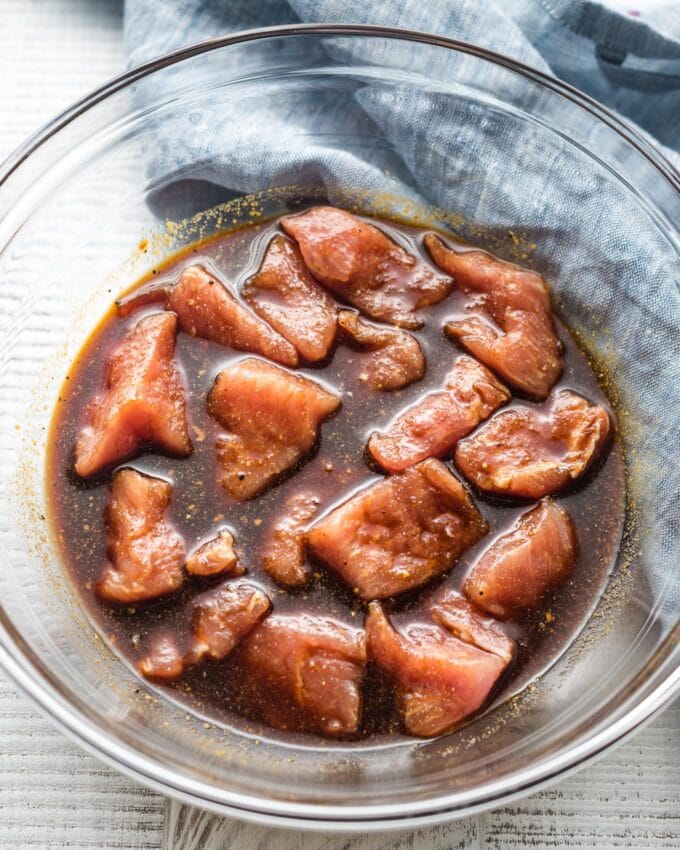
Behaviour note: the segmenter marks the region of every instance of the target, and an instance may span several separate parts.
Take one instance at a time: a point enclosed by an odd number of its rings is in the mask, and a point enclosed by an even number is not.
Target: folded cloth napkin
[[[664,586],[668,613],[680,603],[680,517],[671,494],[680,492],[680,472],[671,435],[677,435],[680,401],[678,269],[669,260],[669,251],[621,193],[605,179],[565,180],[569,163],[552,160],[578,154],[537,149],[530,145],[509,150],[506,137],[474,114],[474,107],[462,98],[460,106],[439,108],[435,94],[427,105],[409,99],[408,85],[399,91],[378,81],[339,98],[334,111],[320,116],[309,103],[267,103],[267,114],[243,116],[230,111],[228,103],[204,125],[199,115],[180,109],[161,128],[149,153],[149,175],[219,187],[218,199],[275,186],[315,182],[412,195],[472,220],[503,228],[517,226],[535,235],[566,314],[594,343],[595,353],[605,354],[622,390],[622,402],[634,417],[639,437],[628,436],[628,449],[640,452],[636,468],[647,472],[637,503],[640,515],[650,518],[654,533],[645,541],[644,560],[651,585]],[[680,10],[675,1],[607,0],[608,6],[586,0],[384,0],[378,3],[357,0],[126,0],[125,36],[131,66],[193,42],[249,28],[296,23],[368,23],[441,34],[485,46],[572,83],[635,123],[657,143],[676,166],[680,163]],[[310,147],[303,139],[308,128],[322,139],[347,134],[371,121],[386,140],[385,150],[361,156],[321,144]],[[454,133],[469,135],[463,162],[436,156]],[[289,132],[283,147],[281,129],[294,120],[301,129],[299,148]],[[599,224],[586,256],[577,235],[589,230]],[[477,190],[490,175],[494,180],[493,194]],[[602,325],[615,345],[605,352]],[[391,61],[388,55],[359,58]],[[233,141],[225,152],[224,138]]]
[[[485,46],[544,71],[552,73],[627,117],[675,152],[680,152],[680,4],[672,0],[606,0],[603,4],[586,0],[488,0],[482,4],[473,0],[409,0],[368,3],[363,0],[125,0],[125,38],[130,67],[203,39],[252,28],[299,23],[359,23],[398,27],[448,36]]]
[[[635,18],[594,3],[569,0],[435,0],[407,0],[367,3],[362,0],[126,0],[125,35],[130,66],[204,39],[252,28],[299,23],[357,23],[388,26],[446,35],[485,46],[548,73],[554,73],[627,116],[668,146],[662,150],[678,166],[680,159],[680,12],[670,0]],[[227,105],[203,124],[195,114],[179,109],[157,135],[148,156],[149,175],[168,183],[169,175],[192,180],[194,193],[199,182],[220,189],[205,198],[224,201],[231,195],[261,190],[264,186],[313,183],[360,186],[366,190],[419,195],[421,199],[484,221],[482,210],[464,209],[446,190],[450,184],[418,145],[419,134],[448,133],[454,128],[467,126],[475,134],[473,115],[458,114],[441,121],[433,102],[432,115],[418,115],[409,122],[410,103],[395,106],[389,93],[376,84],[355,94],[339,96],[334,110],[313,111],[303,93],[300,101],[266,102],[266,112],[243,115]],[[387,150],[366,152],[358,159],[330,145],[309,147],[306,132],[329,139],[365,129],[367,117],[374,121],[390,143]],[[519,224],[514,199],[508,199],[507,216],[496,205],[496,224]],[[297,145],[285,131],[293,122],[300,127]],[[253,42],[248,51],[253,58],[264,48]],[[230,145],[231,154],[220,141],[239,138]],[[488,143],[480,148],[491,163]],[[376,57],[389,64],[390,55]],[[538,186],[546,177],[542,166]],[[375,55],[359,57],[371,62]]]

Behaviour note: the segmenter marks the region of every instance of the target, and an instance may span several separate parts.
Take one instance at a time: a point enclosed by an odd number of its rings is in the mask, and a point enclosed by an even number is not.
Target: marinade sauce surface
[[[443,324],[456,310],[456,292],[437,306],[424,309],[425,327],[412,333],[419,339],[428,364],[424,379],[396,392],[376,392],[361,380],[366,355],[339,344],[326,364],[296,370],[330,386],[343,396],[340,412],[322,425],[318,448],[281,481],[250,501],[236,502],[216,482],[215,439],[221,429],[206,411],[206,396],[221,368],[248,355],[179,332],[175,356],[185,379],[193,452],[187,459],[174,459],[149,451],[120,465],[170,479],[175,487],[168,517],[185,537],[187,551],[225,524],[232,530],[240,563],[247,568],[247,580],[260,584],[271,598],[274,612],[302,610],[333,615],[360,628],[366,607],[343,583],[317,564],[307,588],[284,591],[269,578],[258,563],[263,540],[291,495],[301,490],[319,495],[322,511],[346,498],[350,492],[382,477],[369,463],[364,447],[371,432],[386,425],[396,413],[440,386],[461,350],[442,333]],[[91,618],[113,649],[136,670],[151,632],[161,629],[186,631],[190,598],[220,581],[190,577],[178,594],[167,600],[137,608],[114,607],[100,601],[92,590],[106,560],[104,513],[112,471],[91,481],[81,481],[73,470],[73,447],[89,401],[101,389],[106,359],[121,336],[145,314],[161,309],[156,304],[122,319],[113,307],[79,354],[62,389],[53,420],[47,464],[47,485],[52,527],[67,570]],[[518,643],[517,657],[487,707],[492,707],[522,689],[558,657],[584,625],[603,590],[618,552],[625,503],[622,449],[616,433],[596,465],[571,488],[554,496],[571,515],[579,541],[579,557],[568,579],[520,622],[503,626]],[[258,722],[256,707],[243,703],[230,675],[239,660],[238,650],[221,662],[204,662],[170,685],[150,685],[212,721],[268,737],[322,745],[322,737],[279,732]],[[280,231],[276,222],[266,222],[198,244],[154,270],[153,279],[173,279],[184,264],[207,261],[237,289],[256,272],[269,240]],[[391,602],[390,611],[417,614],[427,598],[445,586],[460,588],[476,558],[532,504],[499,502],[473,491],[475,501],[490,525],[490,532],[464,555],[447,575]],[[404,741],[388,686],[369,663],[365,682],[363,718],[360,730],[347,746],[362,746]],[[564,348],[564,372],[553,391],[569,388],[612,410],[589,362],[563,324],[554,320]],[[422,244],[423,231],[399,223],[372,221],[425,263],[431,263]],[[506,408],[531,402],[515,397]]]

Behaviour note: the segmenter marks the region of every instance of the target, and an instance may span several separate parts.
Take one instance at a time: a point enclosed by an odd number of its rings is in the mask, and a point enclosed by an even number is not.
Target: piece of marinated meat
[[[488,525],[464,487],[439,460],[426,460],[397,475],[380,481],[359,492],[314,524],[307,535],[307,542],[314,555],[339,574],[360,597],[367,600],[396,595],[412,589],[450,569],[461,554],[488,531]]]
[[[86,410],[88,422],[78,436],[75,449],[75,470],[80,477],[89,477],[131,457],[148,445],[172,456],[185,457],[191,453],[192,447],[189,435],[184,390],[181,377],[174,360],[177,320],[173,314],[157,313],[145,317],[129,330],[113,350],[106,364],[105,389],[94,398]]]
[[[212,341],[230,348],[259,355],[288,366],[297,366],[298,358],[296,348],[279,334],[276,330],[239,302],[226,283],[215,273],[200,265],[192,265],[183,269],[176,284],[155,284],[140,290],[117,302],[118,310],[121,315],[127,315],[138,307],[155,301],[163,303],[166,309],[176,313],[181,329],[189,335]]]
[[[280,517],[276,518],[264,542],[261,564],[266,573],[279,584],[285,587],[297,587],[306,584],[311,574],[306,563],[304,547],[306,527],[318,512],[320,503],[319,497],[310,493],[294,493],[285,503]]]
[[[429,606],[430,614],[434,620],[462,641],[497,656],[507,663],[512,660],[515,650],[515,643],[503,630],[497,622],[459,593],[448,590]]]
[[[270,600],[260,588],[243,581],[228,581],[196,597],[193,602],[192,633],[189,650],[182,652],[175,637],[165,629],[160,629],[151,636],[147,653],[139,664],[139,670],[146,678],[166,682],[179,678],[188,666],[199,664],[206,657],[217,661],[222,660],[249,634],[266,615],[271,607]]]
[[[341,310],[338,314],[338,323],[344,338],[352,346],[369,353],[359,378],[366,381],[372,389],[379,391],[390,391],[403,388],[422,378],[425,373],[426,363],[421,347],[415,337],[402,329],[380,327],[361,319],[357,313],[349,310]]]
[[[471,357],[463,355],[457,359],[452,369],[448,374],[442,391],[428,394],[412,406],[398,414],[384,432],[374,432],[369,439],[368,448],[373,459],[389,473],[399,472],[420,461],[432,457],[444,458],[451,453],[457,442],[500,406],[509,400],[510,394],[495,378],[492,373]]]
[[[173,635],[164,630],[152,635],[147,653],[139,663],[138,668],[141,674],[148,679],[163,682],[173,681],[181,676],[185,667],[184,657]]]
[[[242,292],[245,299],[260,317],[269,323],[283,337],[295,347],[301,359],[309,363],[316,363],[326,358],[333,344],[336,333],[336,309],[333,301],[311,276],[295,244],[283,236],[276,236],[270,243],[258,272],[246,282]]]
[[[221,529],[216,536],[206,541],[194,550],[188,557],[186,561],[186,569],[190,574],[200,576],[213,576],[223,574],[238,576],[245,574],[245,570],[239,563],[234,547],[234,541],[232,533],[227,529]]]
[[[607,439],[610,428],[610,418],[606,410],[569,390],[562,390],[540,407],[518,406],[495,415],[471,436],[459,442],[454,453],[456,467],[481,490],[498,495],[534,499],[556,492],[581,475],[597,456]]]
[[[259,626],[246,641],[243,659],[246,680],[244,690],[250,712],[279,729],[301,732],[320,732],[330,736],[349,735],[357,731],[361,717],[362,695],[361,688],[366,660],[365,634],[328,616],[297,613],[272,615]]]
[[[206,656],[214,660],[222,660],[255,628],[270,610],[271,603],[268,597],[260,588],[245,581],[237,581],[229,580],[210,590],[197,596],[193,603],[193,633],[194,637],[191,649],[187,655],[187,663],[196,664]]]
[[[297,241],[304,260],[313,276],[334,293],[370,317],[406,328],[418,328],[423,324],[416,310],[438,303],[448,295],[453,285],[450,278],[435,273],[427,265],[405,250],[376,227],[347,212],[330,207],[319,206],[281,220],[281,227]]]
[[[217,439],[218,473],[220,483],[233,498],[240,500],[248,499],[263,491],[271,482],[307,455],[315,444],[321,423],[337,410],[341,403],[338,397],[316,382],[254,358],[248,358],[230,365],[220,372],[208,396],[208,411],[228,433]]]
[[[423,737],[431,737],[448,731],[469,717],[483,705],[509,662],[497,655],[461,640],[439,625],[425,622],[412,622],[396,630],[388,620],[379,602],[374,601],[369,606],[366,622],[368,657],[392,679],[397,694],[399,709],[405,729],[411,734]]]
[[[105,514],[105,520],[108,561],[96,585],[96,593],[107,602],[130,605],[166,596],[178,590],[184,579],[184,544],[182,538],[164,516],[172,497],[172,485],[165,480],[147,475],[126,467],[115,472],[111,482],[109,499]]]
[[[543,499],[538,505],[522,515],[510,530],[498,538],[483,554],[466,579],[464,591],[469,599],[496,617],[507,620],[539,604],[545,593],[563,580],[571,570],[575,562],[577,550],[576,534],[568,512],[550,499]]]
[[[562,372],[562,347],[554,328],[547,285],[539,274],[504,261],[480,250],[452,250],[437,236],[428,233],[424,242],[436,264],[454,279],[458,288],[472,296],[467,316],[447,322],[444,330],[512,386],[532,397],[540,399],[546,398]]]

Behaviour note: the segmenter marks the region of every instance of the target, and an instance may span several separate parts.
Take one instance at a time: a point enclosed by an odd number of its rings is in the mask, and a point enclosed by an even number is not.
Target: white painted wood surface
[[[180,830],[173,850],[407,850],[515,850],[577,847],[581,850],[680,848],[680,700],[632,739],[600,761],[557,785],[511,806],[429,831],[353,838],[281,832],[212,819],[200,845]],[[55,731],[11,685],[0,677],[0,850],[38,850],[42,848],[82,848],[86,850],[161,848],[167,801],[97,762]],[[119,72],[123,66],[121,4],[116,0],[0,0],[0,160],[42,123],[82,94]],[[178,810],[167,808],[171,826]]]

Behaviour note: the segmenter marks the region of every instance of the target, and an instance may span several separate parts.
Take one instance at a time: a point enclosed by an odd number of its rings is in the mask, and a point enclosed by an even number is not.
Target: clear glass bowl
[[[44,127],[7,161],[0,172],[0,663],[11,677],[61,729],[99,756],[143,782],[194,805],[259,822],[329,829],[379,829],[445,820],[520,796],[582,764],[638,727],[677,693],[680,682],[678,635],[677,514],[672,470],[661,450],[677,432],[677,354],[651,344],[632,348],[627,332],[654,339],[660,329],[678,338],[680,316],[677,282],[680,205],[677,175],[659,153],[612,115],[566,85],[478,47],[415,33],[336,25],[250,32],[205,43],[141,67],[105,86]],[[245,217],[280,212],[296,194],[314,192],[321,176],[334,200],[353,193],[359,204],[454,225],[462,235],[502,251],[526,245],[532,263],[549,274],[562,315],[613,374],[628,460],[628,514],[624,548],[604,594],[578,638],[533,687],[445,739],[370,750],[330,744],[319,749],[286,746],[205,723],[140,680],[97,636],[60,567],[45,521],[44,456],[49,418],[68,364],[117,291],[184,243]],[[239,123],[282,107],[297,107],[300,120],[275,125],[281,151],[337,152],[333,174],[305,168],[298,187],[281,187],[278,157],[258,161],[257,185],[231,188],[270,190],[245,205],[213,184],[228,181],[230,168],[243,179],[244,137],[258,145],[257,126],[244,136]],[[221,122],[228,113],[234,131],[221,134],[218,174],[208,150],[203,161],[174,163],[164,144],[177,132]],[[446,213],[413,200],[368,192],[342,164],[355,158],[372,161],[389,187],[394,177],[420,183],[431,202],[447,207]],[[587,203],[541,206],[540,181],[551,189],[598,188],[620,212],[616,229]],[[589,261],[614,239],[624,259],[590,277]],[[363,111],[343,125],[344,110],[357,102]],[[599,302],[604,290],[619,292],[615,306]],[[460,114],[465,121],[428,121]],[[493,159],[495,139],[506,153]],[[190,217],[225,200],[217,210]],[[650,377],[640,381],[642,359]]]

